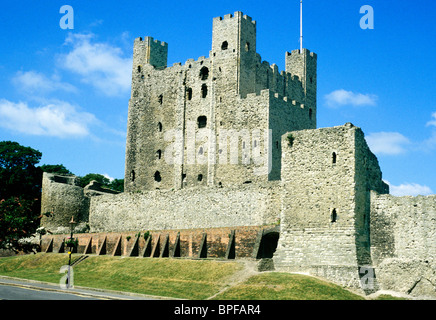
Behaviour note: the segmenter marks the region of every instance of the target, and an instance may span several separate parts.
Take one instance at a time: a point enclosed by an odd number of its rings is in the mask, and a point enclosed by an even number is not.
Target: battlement
[[[315,52],[311,52],[311,51],[307,49],[303,49],[303,53],[307,55],[316,59],[317,58],[317,54]],[[295,49],[290,52],[286,52],[286,56],[296,55],[301,53],[300,49]]]
[[[236,18],[241,18],[247,21],[247,22],[251,22],[252,24],[256,25],[256,21],[254,20],[249,16],[245,15],[242,12],[238,11],[237,11],[233,14],[227,14],[223,16],[225,17],[215,17],[213,20],[213,22],[226,21]]]
[[[155,45],[160,45],[166,47],[168,46],[168,43],[153,38],[153,37],[148,36],[143,39],[142,37],[139,37],[134,40],[136,41],[152,43]]]
[[[139,37],[135,39],[134,44],[133,68],[137,68],[139,66],[143,66],[149,64],[156,68],[161,69],[166,68],[167,64],[168,48],[168,43],[161,41],[157,40],[152,37],[147,36],[146,38]]]

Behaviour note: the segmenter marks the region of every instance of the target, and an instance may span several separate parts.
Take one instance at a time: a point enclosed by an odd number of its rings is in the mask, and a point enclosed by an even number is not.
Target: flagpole
[[[300,53],[303,53],[303,2],[304,1],[300,0]]]

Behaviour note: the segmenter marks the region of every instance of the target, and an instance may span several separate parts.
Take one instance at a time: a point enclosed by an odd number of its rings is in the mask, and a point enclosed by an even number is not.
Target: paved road
[[[103,299],[91,296],[86,296],[77,294],[52,291],[43,290],[39,289],[24,287],[7,285],[0,284],[0,300],[99,300]]]
[[[0,300],[155,300],[154,298],[149,296],[109,291],[103,291],[86,288],[61,289],[59,285],[40,282],[22,280],[20,279],[4,277],[0,277]]]

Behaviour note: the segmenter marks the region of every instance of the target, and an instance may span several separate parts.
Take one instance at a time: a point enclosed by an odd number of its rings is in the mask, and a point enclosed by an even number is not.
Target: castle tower
[[[315,52],[311,52],[307,49],[303,49],[303,51],[298,50],[294,50],[290,53],[286,52],[285,60],[286,72],[298,76],[302,84],[305,98],[304,104],[310,109],[312,114],[316,115],[317,96],[316,98],[317,91],[317,56]],[[316,117],[314,117],[315,125],[316,128]]]
[[[370,190],[374,190],[379,194],[389,193],[388,186],[382,181],[382,175],[377,159],[368,147],[361,129],[348,123],[343,126],[290,132],[282,137],[282,186],[283,190],[282,203],[280,240],[274,256],[274,265],[278,271],[302,271],[328,278],[334,281],[343,281],[343,285],[359,286],[360,277],[371,271],[372,265],[370,239],[370,211],[369,204]],[[288,137],[293,137],[291,142]]]
[[[233,92],[243,97],[250,93],[255,92],[256,80],[256,22],[250,17],[239,12],[235,12],[234,15],[230,14],[224,16],[223,18],[219,17],[213,19],[213,28],[211,56],[216,67],[215,71],[221,74],[221,89],[225,92]]]
[[[288,131],[316,128],[316,55],[306,50],[302,54],[293,52],[286,56],[286,71],[279,72],[277,65],[262,61],[256,50],[256,22],[240,11],[213,19],[212,45],[209,56],[167,66],[168,45],[150,37],[135,39],[132,74],[132,92],[129,104],[126,150],[125,188],[127,192],[159,189],[166,190],[197,186],[224,186],[280,180],[281,152],[280,136]]]
[[[144,66],[145,64],[149,64],[159,69],[165,68],[167,66],[168,44],[164,42],[162,42],[155,40],[151,37],[146,37],[143,39],[140,37],[135,39],[134,44],[133,64],[136,68]]]

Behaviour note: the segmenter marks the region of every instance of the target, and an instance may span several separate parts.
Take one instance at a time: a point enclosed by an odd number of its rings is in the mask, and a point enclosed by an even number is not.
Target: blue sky
[[[133,40],[137,37],[151,36],[169,44],[168,65],[209,55],[213,18],[240,10],[257,21],[257,50],[263,60],[276,64],[283,71],[285,52],[299,48],[299,1],[158,1],[66,1],[7,1],[0,13],[0,140],[12,140],[39,150],[44,154],[40,164],[63,164],[75,174],[100,173],[115,178],[124,178],[124,167],[127,109],[129,99]],[[436,2],[428,0],[407,1],[365,0],[304,0],[304,47],[318,53],[318,127],[336,126],[349,122],[362,128],[373,151],[378,157],[385,180],[389,182],[393,195],[436,193],[436,31],[434,20]],[[59,12],[62,5],[70,5],[74,10],[74,29],[62,29],[59,23],[64,14]],[[362,29],[359,22],[364,15],[359,12],[364,4],[374,8],[374,29]]]

